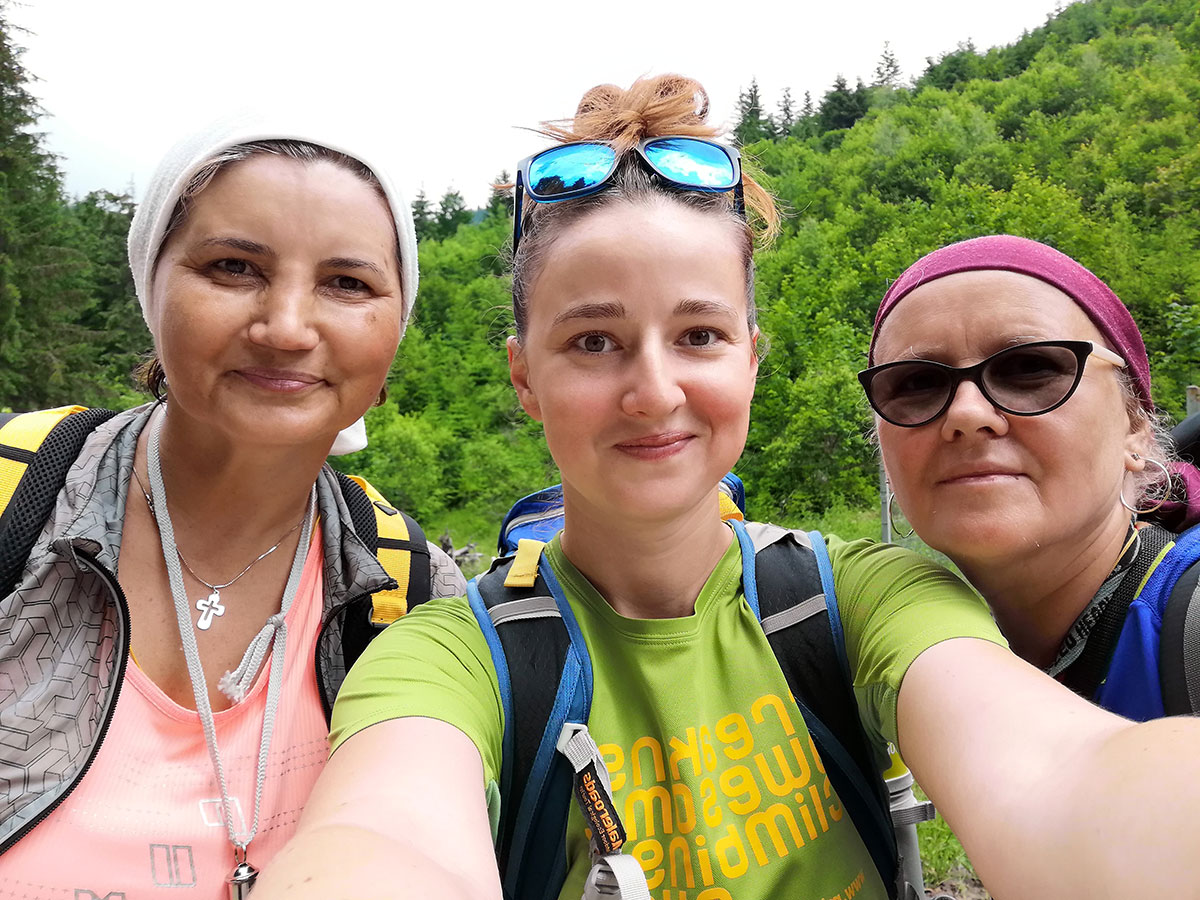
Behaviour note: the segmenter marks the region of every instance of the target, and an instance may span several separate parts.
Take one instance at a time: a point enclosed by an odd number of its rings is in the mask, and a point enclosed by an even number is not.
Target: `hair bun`
[[[621,97],[625,92],[617,86],[612,84],[602,84],[589,89],[583,96],[578,105],[575,116],[579,118],[605,112],[618,105]]]
[[[667,135],[685,135],[710,138],[719,135],[720,130],[705,123],[710,109],[708,94],[698,81],[675,73],[659,76],[639,79],[627,90],[611,84],[602,84],[588,90],[579,102],[574,119],[563,123],[544,123],[543,132],[561,141],[598,141],[610,143],[624,153],[643,139]]]

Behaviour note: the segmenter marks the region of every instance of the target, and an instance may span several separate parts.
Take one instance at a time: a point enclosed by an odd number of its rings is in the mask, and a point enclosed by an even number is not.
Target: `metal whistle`
[[[258,870],[247,862],[243,860],[237,864],[232,872],[227,878],[229,900],[248,900],[258,875]]]

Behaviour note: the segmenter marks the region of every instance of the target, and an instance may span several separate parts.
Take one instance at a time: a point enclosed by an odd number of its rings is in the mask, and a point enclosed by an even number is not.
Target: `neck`
[[[1045,668],[1052,664],[1068,631],[1119,561],[1128,533],[1128,515],[1119,508],[1081,540],[1057,543],[1024,551],[1013,558],[980,560],[954,560],[991,607],[1001,631],[1009,641],[1013,652],[1030,663]]]
[[[684,513],[665,521],[633,522],[623,519],[614,523],[612,516],[587,505],[564,486],[565,526],[562,537],[562,550],[569,560],[592,583],[616,612],[629,618],[666,618],[692,615],[701,589],[733,539],[732,531],[719,518],[715,493]]]
[[[328,448],[239,444],[228,437],[194,421],[176,407],[154,412],[151,422],[141,434],[134,466],[147,486],[147,446],[154,419],[165,414],[160,437],[160,460],[170,513],[182,548],[197,559],[223,551],[232,543],[268,546],[304,517],[313,484],[325,460]]]

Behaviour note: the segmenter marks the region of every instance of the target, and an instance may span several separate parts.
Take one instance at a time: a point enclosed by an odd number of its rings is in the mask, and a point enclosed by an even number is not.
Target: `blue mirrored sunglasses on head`
[[[602,190],[617,170],[619,156],[613,147],[605,143],[581,142],[556,146],[529,157],[519,164],[516,179],[513,248],[514,255],[521,237],[523,197],[543,204],[582,197]],[[684,136],[662,136],[643,140],[636,148],[638,156],[645,166],[667,184],[677,189],[711,193],[733,191],[735,208],[739,215],[745,215],[739,151],[709,140]]]

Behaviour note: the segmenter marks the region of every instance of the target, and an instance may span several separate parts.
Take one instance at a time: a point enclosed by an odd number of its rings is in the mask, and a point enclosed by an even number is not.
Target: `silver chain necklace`
[[[195,607],[201,614],[195,626],[207,632],[216,617],[224,616],[225,609],[220,600],[220,591],[228,588],[237,582],[254,566],[272,553],[293,533],[303,525],[303,519],[291,528],[273,545],[253,560],[233,578],[222,584],[211,584],[197,574],[177,547],[176,552],[183,567],[193,578],[211,592],[208,596],[197,601]],[[145,498],[152,517],[157,521],[157,515],[153,498],[142,482],[135,466],[133,473]]]
[[[305,563],[316,513],[316,485],[311,491],[299,541],[278,612],[268,618],[264,626],[251,642],[238,668],[221,679],[221,688],[238,700],[269,653],[271,658],[256,774],[252,824],[245,833],[239,834],[234,828],[232,810],[224,767],[217,744],[214,714],[209,700],[207,682],[201,662],[172,524],[170,520],[162,474],[159,441],[165,415],[151,421],[147,455],[150,484],[159,511],[155,518],[158,528],[186,663],[199,717],[220,792],[227,835],[232,846],[235,866],[226,880],[230,900],[247,900],[257,877],[257,869],[247,861],[247,849],[257,833],[271,740],[282,689],[287,629],[285,619],[297,592]]]

